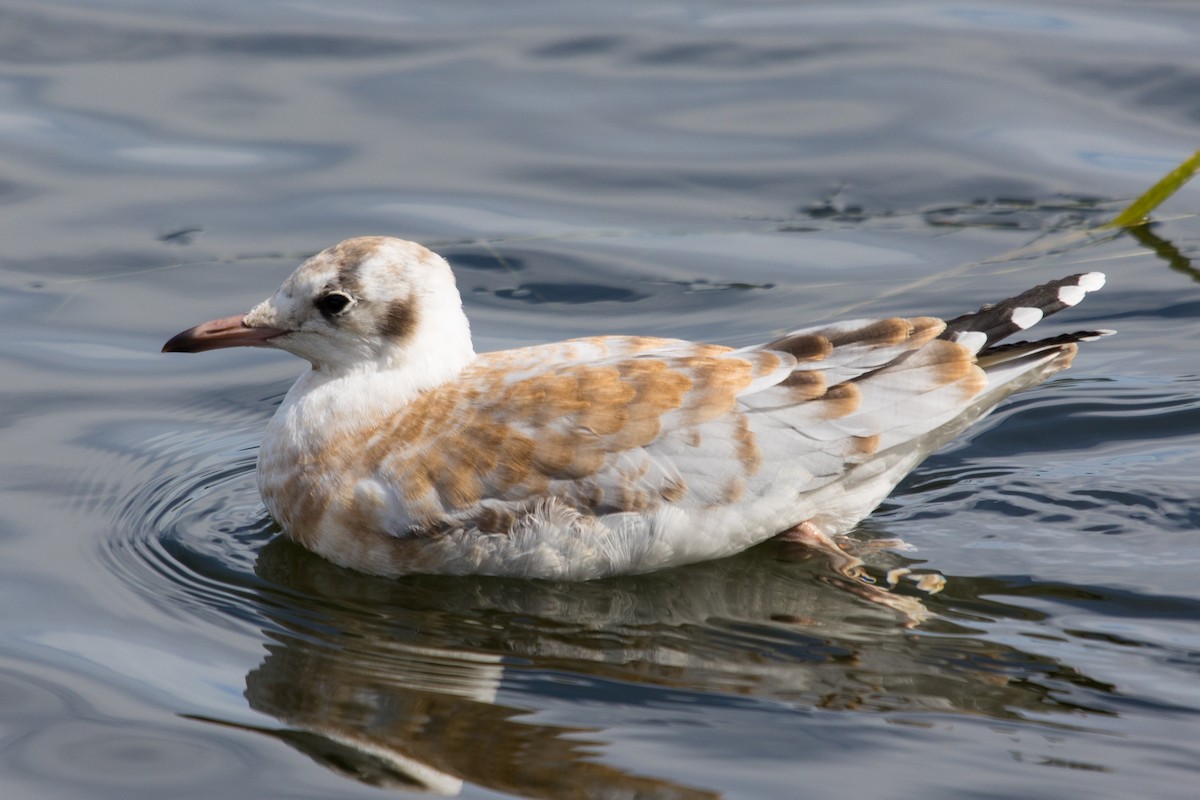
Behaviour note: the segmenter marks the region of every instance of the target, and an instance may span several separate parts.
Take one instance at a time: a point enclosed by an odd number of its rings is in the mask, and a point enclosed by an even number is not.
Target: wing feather
[[[931,433],[960,417],[990,385],[971,347],[940,336],[946,324],[936,318],[859,320],[797,330],[760,347],[739,349],[646,337],[594,337],[485,355],[456,381],[427,393],[396,415],[372,440],[373,481],[400,488],[401,518],[410,529],[470,527],[501,532],[550,496],[577,512],[593,516],[652,511],[668,506],[699,512],[788,492],[793,500],[831,485],[878,454],[919,440],[932,449]]]
[[[729,347],[633,337],[602,337],[520,349],[484,357],[453,383],[428,392],[388,421],[373,437],[367,458],[380,484],[401,487],[405,527],[420,528],[488,516],[498,523],[497,504],[517,512],[550,494],[589,514],[647,510],[688,496],[724,499],[721,463],[729,459],[744,468],[758,457],[748,437],[748,425],[737,412],[738,396],[784,380],[796,363],[788,354],[762,350],[733,354]],[[712,482],[693,472],[692,463],[707,462],[717,476]]]

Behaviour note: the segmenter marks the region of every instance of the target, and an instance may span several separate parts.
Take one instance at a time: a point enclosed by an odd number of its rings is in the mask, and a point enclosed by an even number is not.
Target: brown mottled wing
[[[797,354],[799,365],[784,381],[743,400],[752,411],[755,429],[769,445],[771,455],[787,465],[781,470],[790,478],[808,483],[810,489],[841,476],[852,465],[866,461],[877,453],[908,444],[949,423],[967,410],[988,385],[988,376],[976,365],[974,351],[960,344],[937,338],[945,326],[941,319],[925,318],[853,321],[795,332],[766,346]],[[788,462],[786,452],[804,454]]]
[[[669,503],[693,510],[751,500],[787,482],[798,494],[829,482],[872,454],[959,412],[986,382],[966,347],[935,338],[944,325],[937,319],[861,321],[796,332],[762,347],[739,350],[670,340],[628,337],[602,337],[502,352],[484,357],[458,381],[428,394],[399,414],[373,441],[370,457],[385,482],[400,487],[402,501],[416,527],[461,524],[502,531],[537,499],[552,495],[587,514],[648,510]]]
[[[700,460],[711,459],[721,438],[728,439],[735,459],[739,424],[744,439],[746,424],[737,411],[738,394],[784,380],[796,361],[786,354],[755,350],[732,355],[729,348],[668,340],[630,337],[602,337],[502,352],[484,357],[453,384],[428,393],[395,417],[373,440],[367,457],[387,484],[399,487],[407,513],[418,525],[443,526],[449,517],[487,529],[502,529],[533,501],[552,495],[586,513],[640,510],[689,495],[685,474],[693,467],[655,453],[656,445],[670,439],[679,440]],[[721,437],[705,444],[705,426],[720,425]]]

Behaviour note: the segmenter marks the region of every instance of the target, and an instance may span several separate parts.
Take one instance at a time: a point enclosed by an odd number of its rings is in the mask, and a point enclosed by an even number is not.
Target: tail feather
[[[1105,276],[1097,271],[1077,274],[1042,284],[1002,302],[983,306],[979,310],[948,321],[941,337],[964,344],[983,355],[995,349],[995,345],[1010,335],[1029,328],[1045,317],[1079,303],[1087,293],[1100,289],[1105,284]],[[1103,334],[1099,332],[1083,332],[1077,338],[1056,342],[1045,340],[1047,345],[1073,342]]]
[[[1000,344],[989,347],[977,354],[976,361],[979,366],[986,369],[991,366],[1050,351],[1063,349],[1065,345],[1094,340],[1117,332],[1111,330],[1100,329],[1087,331],[1078,331],[1059,335],[1035,341],[1022,341]]]

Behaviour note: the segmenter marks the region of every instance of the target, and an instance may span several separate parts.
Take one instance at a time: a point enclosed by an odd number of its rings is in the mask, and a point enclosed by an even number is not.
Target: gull
[[[443,258],[416,243],[388,237],[362,237],[346,240],[306,260],[270,298],[247,312],[198,325],[168,340],[163,352],[195,352],[239,346],[278,348],[310,362],[268,423],[257,460],[257,483],[265,506],[287,537],[339,566],[382,576],[424,573],[582,580],[645,572],[728,556],[780,535],[837,557],[844,550],[835,541],[875,509],[903,477],[930,454],[1015,392],[1031,387],[1072,364],[1078,344],[1113,332],[1096,329],[1006,344],[1002,340],[1081,300],[1106,281],[1098,271],[1071,275],[947,321],[931,317],[864,319],[801,328],[762,344],[739,348],[648,336],[596,336],[477,355],[451,268]]]

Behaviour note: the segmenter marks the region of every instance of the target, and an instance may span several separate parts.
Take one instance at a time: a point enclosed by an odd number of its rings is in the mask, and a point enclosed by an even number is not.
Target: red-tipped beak
[[[203,323],[176,335],[164,344],[161,352],[186,352],[191,353],[223,348],[243,346],[271,346],[268,340],[287,332],[279,329],[263,327],[249,327],[244,322],[244,315],[236,315]]]

